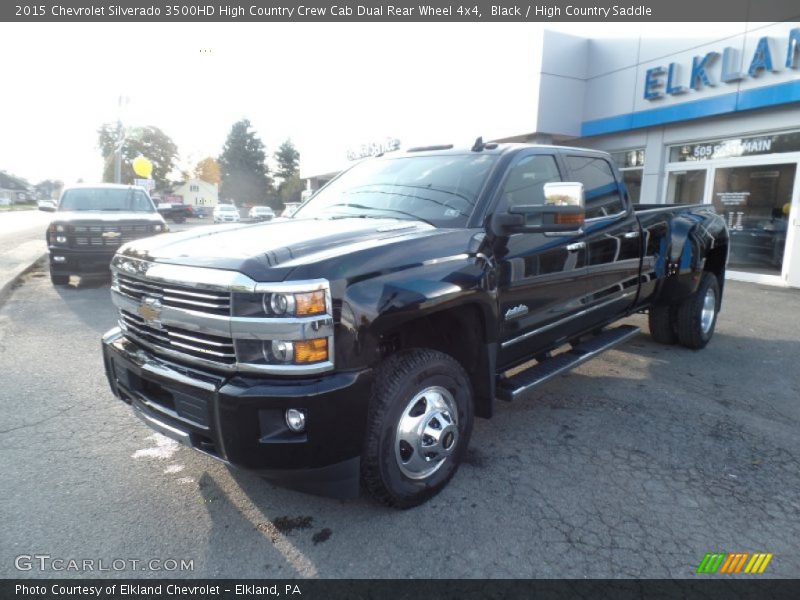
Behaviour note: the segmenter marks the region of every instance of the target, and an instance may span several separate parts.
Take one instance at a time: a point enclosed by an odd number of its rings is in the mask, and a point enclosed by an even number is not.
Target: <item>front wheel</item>
[[[720,303],[720,297],[719,284],[717,278],[713,273],[705,272],[696,291],[682,302],[678,308],[676,316],[676,330],[679,342],[686,347],[693,349],[700,349],[706,346],[713,335]]]
[[[399,352],[386,360],[378,369],[369,408],[361,471],[362,481],[366,490],[379,501],[398,508],[409,508],[423,503],[443,489],[455,473],[467,448],[473,424],[473,400],[470,380],[461,365],[451,357],[441,352],[425,349],[412,349]]]

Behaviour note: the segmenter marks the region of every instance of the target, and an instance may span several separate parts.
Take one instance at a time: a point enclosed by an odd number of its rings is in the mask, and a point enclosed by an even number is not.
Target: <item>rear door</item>
[[[586,288],[584,327],[613,319],[628,310],[635,301],[640,278],[641,240],[640,227],[626,194],[624,185],[611,164],[608,157],[603,154],[571,154],[567,151],[564,156],[570,180],[583,183],[586,203],[586,221],[584,227],[587,258],[585,282]]]
[[[532,357],[543,349],[548,349],[571,330],[571,318],[582,309],[582,299],[585,294],[585,275],[586,253],[583,232],[578,231],[566,234],[518,233],[508,236],[505,255],[497,255],[499,303],[501,326],[499,363],[502,367]],[[544,183],[566,181],[564,165],[556,153],[547,153],[542,150],[526,150],[517,155],[510,165],[499,188],[495,211],[503,214],[513,204],[529,205],[544,204]]]

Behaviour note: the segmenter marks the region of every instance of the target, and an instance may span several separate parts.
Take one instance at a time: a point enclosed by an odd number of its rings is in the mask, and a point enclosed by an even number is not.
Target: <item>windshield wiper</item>
[[[348,207],[357,209],[370,210],[386,213],[392,213],[401,214],[411,218],[405,220],[414,220],[421,221],[434,227],[437,227],[433,222],[408,212],[396,209],[374,207],[358,204],[352,204],[341,203],[332,205],[326,208],[343,207]],[[332,218],[380,218],[379,215],[367,215],[355,214],[351,215],[343,213],[340,213],[331,217]]]

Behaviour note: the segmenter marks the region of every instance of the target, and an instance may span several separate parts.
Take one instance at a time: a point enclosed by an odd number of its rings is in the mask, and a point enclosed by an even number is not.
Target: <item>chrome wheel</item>
[[[703,334],[709,333],[714,322],[716,311],[716,293],[714,287],[709,287],[704,298],[703,305],[701,312],[701,316],[700,323]]]
[[[459,437],[456,402],[452,394],[445,387],[433,386],[424,389],[415,395],[403,410],[396,430],[395,455],[400,470],[407,477],[418,480],[427,478],[438,470],[454,452],[457,446]]]

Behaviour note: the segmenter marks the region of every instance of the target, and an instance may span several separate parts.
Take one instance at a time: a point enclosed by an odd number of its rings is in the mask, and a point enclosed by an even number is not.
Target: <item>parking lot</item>
[[[0,309],[0,463],[0,519],[0,577],[62,577],[63,571],[17,571],[14,557],[37,553],[65,559],[123,560],[182,559],[194,561],[191,573],[126,569],[92,575],[228,577],[691,577],[706,552],[771,552],[775,555],[765,575],[788,578],[800,572],[800,435],[800,380],[797,367],[800,345],[800,292],[729,281],[715,337],[706,350],[698,352],[653,344],[641,314],[628,319],[644,331],[630,342],[545,385],[523,401],[500,405],[492,421],[477,420],[466,463],[443,493],[424,506],[406,511],[389,510],[365,498],[343,501],[300,494],[241,473],[151,433],[107,388],[100,351],[100,337],[116,320],[105,280],[54,289],[41,268],[30,273]]]

